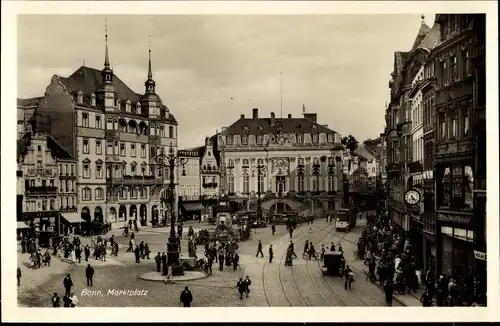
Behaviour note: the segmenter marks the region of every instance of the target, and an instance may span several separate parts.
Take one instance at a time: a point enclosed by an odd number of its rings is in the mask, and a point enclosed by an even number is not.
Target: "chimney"
[[[241,114],[241,119],[245,119],[245,115],[243,114]]]
[[[288,114],[288,119],[291,119],[292,118],[292,114]]]
[[[252,118],[254,119],[258,119],[258,108],[253,108],[252,113]]]
[[[271,126],[275,126],[275,116],[274,112],[271,112]]]

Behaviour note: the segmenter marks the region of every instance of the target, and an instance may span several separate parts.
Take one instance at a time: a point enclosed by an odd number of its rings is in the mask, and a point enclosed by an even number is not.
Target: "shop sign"
[[[433,171],[431,170],[426,170],[428,171],[423,171],[422,174],[422,178],[425,180],[432,180],[433,178]]]
[[[486,261],[486,253],[485,253],[478,251],[474,250],[474,255],[475,259],[479,259],[480,260]]]
[[[437,219],[442,221],[455,223],[466,224],[471,224],[472,220],[472,216],[454,214],[452,213],[447,214],[443,213],[437,213]]]

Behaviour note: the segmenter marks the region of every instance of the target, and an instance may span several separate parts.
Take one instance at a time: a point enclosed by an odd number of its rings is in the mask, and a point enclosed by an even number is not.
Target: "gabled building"
[[[156,92],[152,71],[150,50],[144,93],[138,93],[130,89],[111,69],[106,36],[104,67],[100,70],[82,66],[68,77],[53,75],[43,97],[18,101],[18,112],[28,113],[34,107],[41,115],[50,118],[52,129],[41,121],[35,128],[50,135],[68,155],[76,159],[78,174],[76,189],[78,195],[77,210],[79,215],[88,219],[100,219],[119,227],[131,219],[140,221],[143,225],[159,219],[161,202],[166,203],[161,206],[167,218],[170,213],[168,199],[169,170],[164,166],[160,166],[155,159],[159,154],[169,154],[171,147],[175,154],[177,147],[177,122],[175,118]]]

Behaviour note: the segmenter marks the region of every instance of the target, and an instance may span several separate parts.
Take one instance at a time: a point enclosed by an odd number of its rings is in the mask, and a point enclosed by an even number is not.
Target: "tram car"
[[[356,216],[351,209],[341,208],[343,209],[338,209],[335,213],[335,227],[337,231],[349,232],[349,231],[353,229],[356,223]]]
[[[343,257],[341,252],[333,251],[329,251],[324,254],[323,269],[323,273],[329,275],[334,276],[338,276],[342,275],[342,259]]]

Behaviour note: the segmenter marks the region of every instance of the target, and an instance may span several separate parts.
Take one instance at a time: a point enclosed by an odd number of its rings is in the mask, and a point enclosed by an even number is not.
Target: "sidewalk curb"
[[[403,306],[406,307],[408,306],[404,303],[404,302],[400,300],[398,295],[394,295],[393,293],[393,298],[399,303]],[[374,284],[383,291],[382,287],[377,283],[372,283]],[[363,273],[364,272],[367,277],[368,275],[368,273],[366,269],[363,269]]]

